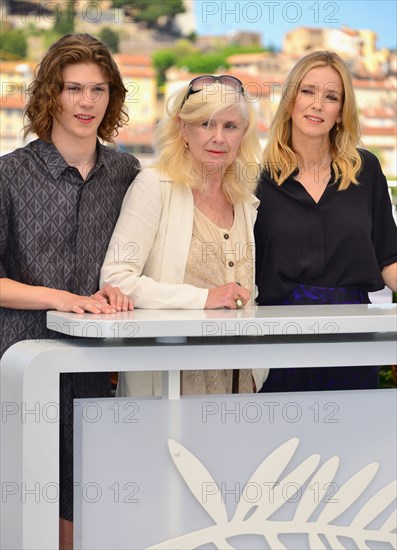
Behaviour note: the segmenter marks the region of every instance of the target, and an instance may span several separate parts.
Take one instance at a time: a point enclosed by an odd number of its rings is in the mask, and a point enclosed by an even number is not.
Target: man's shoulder
[[[106,163],[111,163],[112,167],[116,166],[129,168],[138,172],[141,168],[140,162],[136,157],[131,154],[127,152],[121,151],[110,146],[100,144],[101,154],[105,160]]]
[[[0,164],[11,164],[17,161],[22,161],[20,160],[31,158],[33,153],[32,143],[28,143],[27,145],[23,146],[1,156],[0,157]]]
[[[35,146],[37,139],[35,142],[31,142],[26,145],[4,155],[0,156],[0,175],[2,179],[9,179],[14,182],[16,180],[21,178],[22,174],[25,176],[34,172],[41,166],[44,168],[45,164],[39,153],[37,146]]]

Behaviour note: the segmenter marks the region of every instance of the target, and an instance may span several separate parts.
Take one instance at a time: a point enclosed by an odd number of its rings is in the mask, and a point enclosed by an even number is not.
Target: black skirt
[[[267,379],[259,391],[264,393],[281,392],[335,390],[370,389],[378,388],[378,366],[345,366],[347,367],[295,368],[271,368]],[[352,304],[366,304],[370,303],[367,293],[355,288],[329,288],[297,285],[283,300],[274,305]]]

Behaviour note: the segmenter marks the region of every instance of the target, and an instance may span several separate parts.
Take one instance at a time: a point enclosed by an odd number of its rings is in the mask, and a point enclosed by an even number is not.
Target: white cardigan
[[[119,287],[123,292],[133,298],[135,308],[158,309],[203,309],[208,295],[208,290],[195,287],[184,283],[185,270],[191,241],[194,213],[194,204],[191,190],[180,184],[175,184],[164,174],[153,168],[145,168],[138,175],[126,193],[118,221],[112,236],[101,272],[100,285],[108,284]],[[243,206],[250,241],[254,242],[253,228],[256,218],[259,200],[251,194],[251,200],[243,202]],[[267,369],[255,369],[254,377],[258,390],[267,376]],[[252,289],[256,288],[253,280]]]
[[[140,172],[126,194],[118,221],[111,239],[101,272],[101,286],[106,283],[119,287],[122,291],[133,298],[135,307],[149,309],[203,309],[208,295],[208,290],[195,287],[191,285],[183,284],[193,228],[194,208],[193,196],[190,189],[180,184],[174,184],[157,170],[153,168],[146,168]],[[243,204],[248,234],[251,242],[254,242],[253,227],[257,213],[258,199],[251,194],[251,200]],[[252,282],[253,290],[256,285]]]

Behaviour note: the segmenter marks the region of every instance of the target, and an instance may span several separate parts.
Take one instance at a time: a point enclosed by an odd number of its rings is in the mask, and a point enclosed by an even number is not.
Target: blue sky
[[[263,45],[267,47],[273,46],[277,49],[281,49],[283,34],[299,26],[339,28],[345,24],[353,29],[369,29],[374,31],[378,34],[377,48],[385,48],[396,49],[396,23],[397,19],[396,6],[396,0],[301,0],[297,1],[281,0],[195,0],[194,7],[198,34],[223,34],[236,29],[261,32]]]

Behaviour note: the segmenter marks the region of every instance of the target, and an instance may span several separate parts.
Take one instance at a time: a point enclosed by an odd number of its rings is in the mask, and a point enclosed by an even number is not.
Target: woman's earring
[[[336,132],[339,132],[340,128],[340,124],[338,121],[336,124]]]

